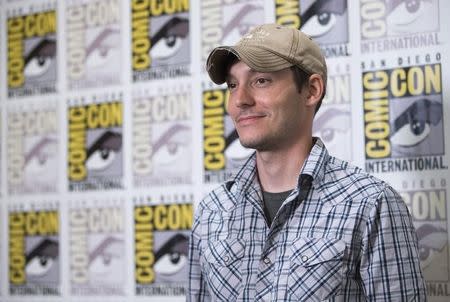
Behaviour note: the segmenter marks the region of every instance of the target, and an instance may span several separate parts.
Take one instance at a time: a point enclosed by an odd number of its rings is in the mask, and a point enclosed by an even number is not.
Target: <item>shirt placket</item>
[[[277,267],[283,267],[279,263],[277,266],[277,249],[280,232],[283,231],[290,212],[295,205],[296,195],[294,195],[285,203],[281,207],[274,219],[270,229],[269,229],[261,255],[259,261],[258,274],[256,284],[256,294],[255,301],[276,301],[278,298],[278,290],[273,290],[273,285],[278,283],[275,279],[275,275]]]

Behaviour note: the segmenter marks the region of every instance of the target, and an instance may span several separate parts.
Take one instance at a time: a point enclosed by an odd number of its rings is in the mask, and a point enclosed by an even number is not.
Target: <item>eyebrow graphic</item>
[[[236,129],[234,129],[225,139],[225,149],[227,149],[235,140],[239,138],[238,134]]]
[[[341,110],[334,108],[329,108],[315,120],[316,125],[319,127],[332,118],[338,116],[350,116],[350,112]]]
[[[419,246],[423,248],[433,249],[439,251],[443,249],[447,243],[447,230],[441,227],[426,223],[421,226],[417,228],[416,232],[419,240]]]
[[[56,40],[44,39],[38,44],[37,44],[25,58],[25,64],[26,64],[32,59],[35,57],[39,56],[54,57],[56,52]]]
[[[153,154],[154,154],[163,146],[169,141],[171,137],[175,135],[177,133],[183,130],[189,130],[190,128],[186,126],[178,124],[175,124],[164,132],[155,142],[153,147],[154,151]]]
[[[155,33],[153,37],[151,37],[151,48],[160,40],[165,37],[173,35],[183,37],[183,38],[187,36],[189,29],[189,23],[188,19],[176,17],[174,17],[169,20]]]
[[[35,155],[39,154],[40,150],[46,146],[47,145],[54,142],[56,143],[57,141],[56,139],[52,139],[47,137],[44,137],[35,144],[31,149],[25,156],[25,166]]]
[[[188,241],[189,241],[188,237],[182,234],[179,233],[175,235],[170,239],[161,247],[156,251],[155,256],[155,262],[161,258],[163,256],[168,253],[177,253],[187,255],[188,249]]]
[[[387,12],[390,12],[400,5],[406,2],[412,2],[414,1],[406,0],[390,0],[392,1],[387,1],[386,4]],[[418,0],[419,2],[425,0]]]
[[[118,243],[123,243],[123,241],[122,239],[118,239],[114,237],[110,236],[108,236],[89,254],[89,263],[90,263],[95,260],[98,256],[102,254],[106,248],[108,248],[111,244]]]
[[[37,256],[45,256],[50,257],[54,259],[57,258],[58,254],[58,250],[59,250],[57,242],[48,238],[43,239],[41,243],[31,250],[29,254],[26,255],[26,263],[27,263],[31,260]]]
[[[426,122],[431,124],[436,125],[441,121],[442,117],[442,107],[436,102],[431,101],[428,99],[419,99],[413,103],[394,120],[393,127],[393,133],[397,132],[400,129],[405,125],[414,122]]]
[[[223,36],[227,36],[232,30],[237,25],[238,25],[242,18],[250,12],[256,9],[258,9],[261,7],[250,4],[246,4],[239,10],[237,14],[235,14],[233,18],[224,26],[223,31]]]
[[[115,30],[108,28],[106,28],[99,34],[97,36],[91,43],[87,48],[86,52],[86,56],[89,56],[94,50],[98,48],[105,39],[112,34],[121,32],[119,30]]]
[[[347,7],[347,1],[345,0],[338,0],[334,1],[324,0],[318,0],[312,5],[303,13],[301,14],[301,18],[304,20],[308,21],[309,19],[315,15],[318,15],[322,13],[335,13],[340,15],[344,13],[346,11]],[[303,25],[306,22],[302,22]]]
[[[116,151],[120,150],[122,142],[122,133],[117,133],[109,130],[105,132],[88,148],[87,153],[87,158],[88,158],[96,151],[100,149],[107,149]]]

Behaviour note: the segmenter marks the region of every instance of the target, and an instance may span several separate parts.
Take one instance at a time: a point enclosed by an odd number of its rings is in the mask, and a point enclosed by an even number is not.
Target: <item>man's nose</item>
[[[233,101],[235,105],[235,106],[240,107],[251,106],[254,104],[254,100],[253,95],[249,89],[249,88],[244,85],[238,85],[235,89],[234,93],[232,95]]]

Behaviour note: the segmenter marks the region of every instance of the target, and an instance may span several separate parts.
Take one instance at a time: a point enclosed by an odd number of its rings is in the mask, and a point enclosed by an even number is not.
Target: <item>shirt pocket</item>
[[[211,295],[215,297],[214,301],[232,301],[236,300],[242,288],[242,279],[241,266],[245,248],[245,243],[243,239],[226,239],[209,243],[205,250],[204,256],[207,282],[211,291]]]
[[[290,265],[290,274],[288,278],[288,286],[289,292],[296,300],[305,301],[322,301],[339,294],[343,280],[343,259],[345,252],[345,242],[338,239],[316,238],[300,238],[292,244],[291,248]]]

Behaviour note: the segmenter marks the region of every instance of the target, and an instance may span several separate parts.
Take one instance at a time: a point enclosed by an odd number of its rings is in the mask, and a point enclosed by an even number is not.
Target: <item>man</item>
[[[210,77],[217,85],[226,82],[230,91],[228,111],[234,122],[242,145],[257,150],[235,176],[213,191],[201,202],[197,210],[190,240],[188,301],[319,301],[328,299],[334,301],[426,301],[425,286],[420,267],[416,234],[406,206],[397,193],[386,183],[368,175],[361,170],[329,155],[321,140],[312,136],[313,117],[320,104],[325,92],[327,72],[325,61],[318,46],[307,36],[295,29],[270,24],[257,27],[245,36],[233,47],[222,46],[213,50],[207,61],[207,69]]]

